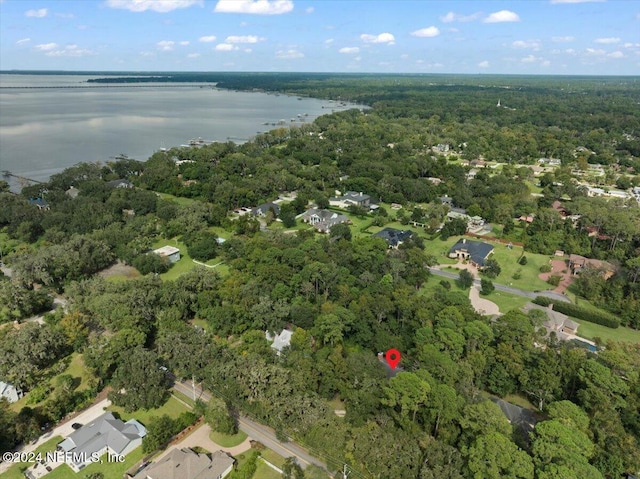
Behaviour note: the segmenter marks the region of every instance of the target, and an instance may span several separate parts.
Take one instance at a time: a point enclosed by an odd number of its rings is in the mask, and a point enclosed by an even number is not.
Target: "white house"
[[[0,398],[5,398],[10,403],[16,402],[23,397],[23,392],[12,384],[0,381]]]
[[[178,248],[171,246],[167,245],[152,251],[156,254],[162,257],[166,258],[172,263],[176,263],[180,258],[180,251]]]

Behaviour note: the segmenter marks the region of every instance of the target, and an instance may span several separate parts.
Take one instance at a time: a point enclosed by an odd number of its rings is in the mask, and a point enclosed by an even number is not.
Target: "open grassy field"
[[[501,313],[505,313],[514,309],[519,310],[531,300],[525,297],[496,290],[487,296],[480,296],[483,298],[493,302],[499,307]]]
[[[173,397],[169,397],[166,403],[159,408],[147,410],[139,410],[128,413],[123,408],[113,405],[109,406],[108,410],[118,414],[121,419],[126,422],[128,420],[134,418],[144,425],[148,425],[151,417],[158,417],[166,414],[167,415],[172,418],[176,418],[182,413],[190,410],[190,409]]]
[[[165,193],[156,193],[160,198],[173,201],[178,204],[183,205],[188,205],[200,200],[195,200],[190,198],[180,197]]]
[[[640,331],[625,327],[621,327],[614,329],[585,321],[580,320],[572,317],[571,319],[579,323],[578,335],[587,339],[594,340],[595,338],[599,338],[604,341],[613,340],[611,341],[625,342],[640,343]]]

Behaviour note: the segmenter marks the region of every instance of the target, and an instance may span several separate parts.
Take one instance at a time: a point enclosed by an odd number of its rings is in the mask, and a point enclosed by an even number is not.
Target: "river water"
[[[175,84],[146,84],[142,86],[103,85],[87,84],[85,80],[99,76],[61,75],[28,75],[0,74],[0,175],[3,170],[35,180],[46,180],[50,175],[81,162],[105,162],[120,154],[144,161],[155,151],[189,143],[189,139],[200,138],[206,140],[243,142],[260,132],[275,128],[278,121],[289,126],[311,121],[338,108],[337,104],[322,100],[261,93],[219,90],[209,85]]]

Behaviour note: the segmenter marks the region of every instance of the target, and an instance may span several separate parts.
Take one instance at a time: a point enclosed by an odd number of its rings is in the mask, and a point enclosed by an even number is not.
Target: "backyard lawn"
[[[173,397],[170,397],[165,404],[159,408],[147,410],[139,410],[129,413],[122,408],[114,405],[108,406],[108,410],[118,414],[121,420],[126,421],[132,418],[134,418],[147,427],[152,416],[158,417],[166,414],[172,418],[177,418],[182,413],[190,410],[190,409]]]
[[[138,447],[127,455],[124,462],[108,462],[106,454],[101,457],[102,464],[99,462],[89,465],[79,473],[75,473],[70,467],[65,464],[60,466],[46,476],[45,479],[78,479],[87,477],[91,474],[99,472],[103,474],[104,479],[122,479],[126,471],[128,470],[141,460],[143,456],[142,447]]]
[[[214,431],[212,431],[210,435],[211,440],[223,447],[227,447],[229,448],[234,447],[240,444],[247,438],[247,434],[242,431],[238,431],[236,434],[232,435],[225,434]]]
[[[601,339],[606,342],[608,340],[623,342],[640,343],[640,331],[625,327],[621,327],[614,329],[603,326],[571,317],[571,319],[579,323],[578,335],[587,339],[594,340],[596,337]]]
[[[253,476],[253,478],[258,479],[281,479],[282,475],[275,470],[269,466],[263,461],[259,459],[257,465],[256,471]]]

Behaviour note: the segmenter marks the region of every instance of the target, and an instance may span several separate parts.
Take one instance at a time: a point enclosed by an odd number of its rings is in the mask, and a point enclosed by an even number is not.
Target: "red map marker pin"
[[[400,361],[401,357],[401,353],[397,350],[392,348],[388,350],[385,354],[385,358],[391,369],[395,369]]]

